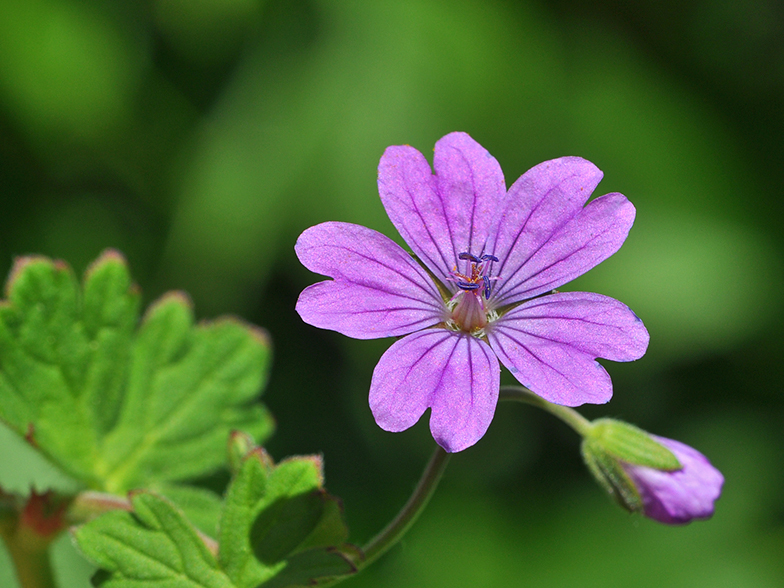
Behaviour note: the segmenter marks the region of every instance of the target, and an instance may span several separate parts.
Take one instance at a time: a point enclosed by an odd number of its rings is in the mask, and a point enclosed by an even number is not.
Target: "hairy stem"
[[[56,588],[49,556],[49,541],[44,542],[24,526],[19,526],[2,522],[0,526],[0,532],[14,566],[20,588]]]
[[[412,495],[394,519],[377,535],[363,547],[365,558],[359,565],[363,568],[373,562],[399,541],[412,525],[425,507],[435,490],[451,456],[439,446],[437,446],[420,479]]]
[[[96,491],[84,491],[77,495],[71,503],[67,513],[68,520],[70,524],[80,524],[85,522],[106,512],[114,510],[120,510],[131,511],[132,507],[129,499],[125,497],[115,495]]]
[[[499,400],[516,401],[532,405],[541,408],[559,418],[573,429],[583,438],[593,425],[587,419],[571,408],[551,403],[545,400],[524,387],[520,386],[501,386]]]
[[[363,569],[376,560],[400,540],[413,524],[427,504],[435,490],[451,456],[438,446],[426,467],[418,484],[408,501],[394,519],[377,535],[362,548],[365,557],[362,561],[356,562],[358,569]],[[554,415],[566,423],[581,436],[585,436],[593,425],[575,410],[571,408],[551,403],[538,396],[523,386],[502,386],[500,390],[499,400],[523,402],[540,408]],[[328,584],[330,586],[345,578],[340,578]]]

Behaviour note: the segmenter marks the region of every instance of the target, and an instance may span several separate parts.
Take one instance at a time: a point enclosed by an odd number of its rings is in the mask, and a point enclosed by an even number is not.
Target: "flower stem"
[[[0,532],[14,566],[19,584],[23,588],[55,588],[56,586],[49,557],[49,542],[43,542],[26,528],[10,524],[1,524]]]
[[[515,401],[529,404],[541,408],[559,418],[577,432],[581,437],[585,437],[588,432],[592,427],[592,423],[572,408],[555,404],[549,402],[522,386],[501,386],[499,400],[504,400]]]
[[[132,506],[128,498],[111,494],[94,491],[85,491],[80,493],[73,499],[67,512],[68,520],[70,524],[81,524],[106,512],[114,510],[118,510],[132,511]]]
[[[358,563],[360,567],[365,567],[377,559],[398,542],[413,524],[427,504],[435,490],[449,460],[450,454],[444,451],[441,447],[437,446],[420,479],[412,495],[395,518],[377,535],[362,548],[365,557],[363,561]]]
[[[15,495],[6,494],[0,490],[0,536],[5,544],[9,555],[14,565],[19,584],[23,588],[55,588],[55,582],[50,560],[50,546],[66,527],[64,515],[69,500],[49,491],[40,494],[34,490],[25,498]]]
[[[436,488],[449,460],[450,455],[437,446],[412,495],[396,517],[377,535],[363,547],[364,559],[356,564],[363,569],[377,559],[400,540],[412,525],[425,507]],[[585,436],[592,426],[590,422],[573,409],[548,402],[522,386],[503,386],[500,390],[500,400],[509,400],[530,404],[546,410],[566,423],[580,435]]]

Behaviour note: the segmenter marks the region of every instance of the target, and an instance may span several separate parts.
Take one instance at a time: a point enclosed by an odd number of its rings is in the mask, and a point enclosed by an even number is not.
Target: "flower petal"
[[[407,429],[417,422],[427,407],[432,407],[430,426],[434,439],[448,452],[460,451],[474,444],[483,436],[492,420],[499,392],[500,367],[490,348],[483,342],[466,334],[440,329],[430,329],[407,336],[393,344],[382,357],[374,370],[369,397],[370,408],[378,425],[384,430],[398,432]]]
[[[524,303],[505,314],[486,331],[490,344],[502,363],[507,366],[516,378],[535,393],[551,402],[568,406],[576,406],[586,403],[605,403],[612,397],[612,384],[609,376],[603,367],[594,360],[598,357],[618,361],[631,361],[641,357],[647,349],[649,336],[641,320],[625,305],[614,299],[597,294],[577,292],[568,292],[544,296]]]
[[[437,142],[434,155],[435,177],[423,155],[410,146],[394,146],[387,148],[379,164],[378,183],[381,200],[392,222],[417,256],[443,281],[457,264],[457,254],[468,251],[478,255],[484,249],[490,227],[505,191],[503,174],[496,160],[483,148],[465,133],[451,133]]]
[[[615,193],[596,198],[555,233],[510,276],[503,288],[498,287],[498,305],[522,299],[532,298],[562,285],[581,275],[614,254],[624,242],[634,221],[636,211],[634,207],[623,195]]]
[[[404,335],[441,322],[446,311],[443,300],[431,278],[401,247],[382,234],[364,227],[347,223],[327,222],[308,229],[301,234],[294,249],[301,262],[310,270],[335,279],[311,285],[302,292],[295,308],[304,321],[316,327],[334,330],[354,338],[365,339]]]
[[[627,465],[626,469],[635,482],[643,500],[645,516],[666,524],[684,524],[696,519],[705,519],[711,517],[714,511],[714,502],[720,497],[724,479],[722,474],[714,468],[705,456],[695,449],[675,440],[654,436],[655,440],[662,444],[675,454],[683,467],[676,471],[662,471],[646,467]]]
[[[445,207],[446,215],[456,253],[469,252],[478,255],[484,251],[489,231],[495,220],[498,209],[506,195],[506,187],[503,173],[496,159],[485,149],[465,133],[457,132],[445,136],[436,143],[434,155],[434,166],[438,190]]]
[[[500,278],[493,290],[502,295],[505,290],[513,288],[527,278],[529,274],[519,271],[532,255],[548,242],[557,231],[579,213],[602,177],[602,172],[591,163],[579,157],[564,157],[541,163],[523,174],[511,187],[502,206],[495,215],[496,223],[491,232],[486,253],[495,255],[500,261],[494,268],[494,274]]]

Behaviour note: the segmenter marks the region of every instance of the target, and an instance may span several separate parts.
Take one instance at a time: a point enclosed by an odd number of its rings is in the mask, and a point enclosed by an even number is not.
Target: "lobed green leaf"
[[[352,574],[357,570],[354,561],[362,557],[355,548],[345,543],[348,535],[339,502],[324,491],[321,458],[313,456],[287,459],[276,466],[263,450],[255,449],[248,454],[227,491],[219,536],[221,566],[239,588],[311,585],[327,578]]]
[[[276,466],[263,449],[252,447],[235,473],[223,501],[217,549],[207,549],[213,542],[199,533],[178,508],[166,499],[148,492],[131,494],[133,512],[111,511],[76,529],[72,534],[82,552],[101,569],[94,579],[94,584],[103,588],[152,588],[152,584],[174,588],[212,587],[249,588],[281,588],[317,585],[353,574],[362,555],[358,549],[345,543],[347,532],[339,501],[324,491],[321,458],[308,456],[287,459]],[[229,443],[245,445],[248,439],[234,434]]]
[[[125,260],[115,251],[106,251],[87,271],[81,288],[68,265],[42,257],[19,258],[6,285],[6,300],[0,302],[0,418],[38,448],[67,473],[91,488],[119,493],[138,487],[169,483],[205,475],[226,463],[225,440],[233,429],[243,429],[263,443],[274,427],[270,413],[255,400],[265,383],[270,355],[270,343],[264,332],[230,317],[195,325],[191,305],[184,293],[170,293],[152,305],[139,325],[139,294],[131,280]]]
[[[103,588],[225,588],[235,588],[231,581],[219,568],[216,560],[194,528],[185,518],[182,512],[167,500],[150,493],[140,492],[131,496],[133,512],[112,511],[74,530],[73,537],[84,555],[99,566],[100,570],[93,578],[93,585]]]
[[[195,527],[208,536],[215,536],[217,532],[223,503],[219,495],[207,489],[185,484],[164,483],[155,485],[151,490],[175,503],[184,513],[187,518]]]

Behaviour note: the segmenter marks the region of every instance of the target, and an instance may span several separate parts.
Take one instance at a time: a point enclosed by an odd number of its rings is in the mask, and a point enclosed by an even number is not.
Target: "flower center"
[[[475,256],[469,252],[463,252],[458,255],[458,259],[467,261],[467,267],[465,273],[460,273],[456,266],[447,280],[455,282],[459,289],[449,302],[447,306],[451,309],[450,323],[455,329],[475,334],[486,326],[488,322],[488,310],[486,302],[489,298],[491,293],[491,281],[499,279],[488,275],[491,263],[498,262],[498,258],[492,255]]]

